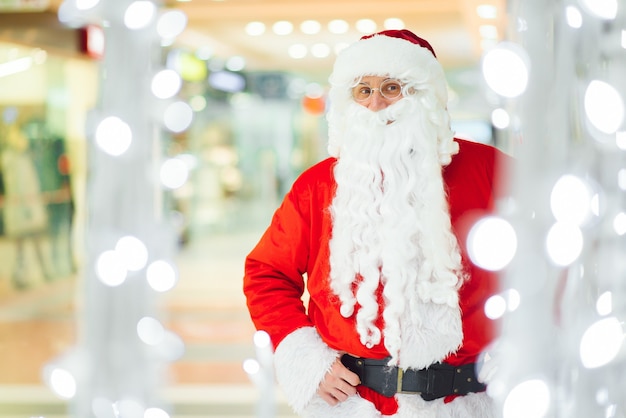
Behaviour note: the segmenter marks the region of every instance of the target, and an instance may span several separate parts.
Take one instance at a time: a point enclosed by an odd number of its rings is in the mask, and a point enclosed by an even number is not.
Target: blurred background
[[[241,291],[244,258],[269,222],[272,213],[298,173],[326,156],[326,81],[338,50],[363,35],[385,29],[408,28],[430,42],[446,72],[450,89],[450,110],[457,135],[477,141],[505,146],[490,118],[499,100],[485,88],[479,64],[484,51],[505,37],[507,24],[505,0],[218,0],[167,1],[161,6],[185,12],[188,22],[185,31],[172,42],[162,42],[158,59],[165,67],[177,69],[183,80],[179,96],[194,110],[193,123],[183,132],[166,134],[165,155],[183,158],[191,168],[189,181],[167,195],[167,203],[178,219],[176,262],[180,278],[176,287],[158,300],[168,326],[185,342],[185,353],[170,366],[164,397],[174,405],[174,417],[253,417],[260,396],[241,366],[244,360],[256,354],[251,340],[254,333]],[[69,26],[59,21],[61,0],[0,0],[0,417],[67,417],[67,405],[44,384],[42,371],[47,363],[75,345],[81,304],[80,284],[85,265],[86,218],[88,205],[87,187],[90,169],[86,127],[92,111],[98,104],[103,30],[96,25]],[[277,415],[292,416],[278,393]]]

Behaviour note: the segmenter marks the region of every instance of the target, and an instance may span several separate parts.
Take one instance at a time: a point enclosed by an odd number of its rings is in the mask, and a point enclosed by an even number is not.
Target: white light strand
[[[72,414],[78,418],[97,416],[127,416],[150,418],[170,418],[159,397],[164,381],[163,364],[179,359],[185,349],[181,338],[163,327],[155,310],[155,299],[158,293],[170,290],[178,281],[176,269],[169,261],[176,248],[175,230],[164,215],[163,196],[167,191],[160,179],[163,129],[179,132],[187,128],[191,122],[189,106],[178,101],[166,119],[154,120],[155,111],[168,105],[162,103],[177,94],[181,86],[181,77],[170,70],[157,71],[162,66],[153,50],[166,37],[170,38],[182,32],[187,19],[178,12],[159,14],[160,3],[149,0],[65,0],[59,11],[59,19],[67,25],[96,24],[105,29],[105,48],[101,67],[106,76],[101,78],[99,108],[93,111],[95,124],[86,130],[92,133],[87,196],[89,205],[86,267],[82,283],[82,321],[75,353],[56,360],[47,366],[45,375],[48,383],[59,396],[73,400]],[[146,83],[146,74],[154,74],[153,82]]]
[[[275,381],[273,359],[273,348],[269,334],[264,331],[256,331],[253,337],[253,341],[256,352],[256,359],[246,359],[242,365],[244,370],[247,374],[251,381],[256,387],[259,393],[259,399],[257,403],[256,418],[275,418]]]
[[[527,71],[491,67],[493,56],[483,63],[488,86],[501,96],[511,120],[517,124],[501,123],[501,144],[517,157],[512,184],[512,204],[503,206],[500,215],[509,221],[517,234],[517,250],[504,275],[501,287],[516,294],[515,307],[509,305],[503,294],[492,296],[484,310],[489,317],[502,320],[499,367],[490,383],[489,392],[496,401],[498,417],[623,417],[626,410],[623,389],[626,384],[626,348],[625,344],[626,292],[623,283],[626,272],[626,222],[624,167],[626,155],[620,146],[625,117],[626,65],[620,45],[626,12],[617,10],[617,0],[547,2],[540,0],[514,0],[508,7],[514,27],[509,28],[507,43],[498,49],[523,64]]]

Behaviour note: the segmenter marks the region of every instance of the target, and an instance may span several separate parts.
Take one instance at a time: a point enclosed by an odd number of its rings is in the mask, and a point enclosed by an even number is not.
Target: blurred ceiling
[[[357,22],[363,19],[370,19],[377,27],[367,29],[365,34],[385,29],[385,21],[392,18],[400,19],[404,26],[430,42],[448,75],[448,80],[456,95],[463,98],[458,108],[474,113],[486,110],[478,66],[484,48],[504,38],[507,25],[506,0],[255,0],[161,0],[161,5],[168,9],[179,9],[186,14],[188,21],[186,30],[176,39],[175,45],[195,52],[210,50],[214,58],[225,63],[232,57],[242,57],[245,61],[247,71],[271,71],[288,72],[302,76],[313,82],[326,83],[334,61],[336,46],[354,42],[364,34],[357,29]],[[64,52],[72,42],[63,34],[56,14],[63,0],[21,0],[22,4],[46,3],[45,13],[0,13],[0,40],[17,40],[32,45],[41,44]],[[273,31],[274,23],[287,20],[294,28],[289,34],[279,35]],[[264,24],[265,31],[256,37],[246,33],[246,27],[251,21]],[[339,34],[331,32],[328,24],[337,18],[345,21],[348,30]],[[302,32],[301,25],[308,20],[318,22],[319,30],[313,34]],[[298,45],[307,52],[299,59],[290,58],[289,52],[293,45]],[[317,57],[311,52],[321,44],[321,54]],[[60,36],[50,36],[53,27]],[[48,32],[32,28],[48,27]]]
[[[333,63],[335,46],[342,43],[352,43],[364,34],[355,29],[356,22],[362,19],[369,19],[376,23],[376,31],[384,29],[384,20],[391,18],[401,19],[405,26],[431,43],[444,67],[449,68],[472,66],[479,62],[482,51],[481,44],[486,37],[501,38],[505,27],[505,0],[283,0],[198,0],[184,1],[166,0],[165,6],[182,10],[188,16],[188,28],[178,41],[192,47],[210,46],[219,57],[238,56],[244,57],[250,69],[278,69],[326,77]],[[295,44],[303,45],[309,49],[317,44],[326,44],[331,52],[327,57],[317,58],[309,53],[301,59],[291,58],[288,53],[290,47]],[[349,24],[348,32],[333,35],[328,29],[328,22],[340,18]],[[294,30],[288,35],[278,35],[272,32],[272,26],[279,21],[290,21]],[[246,33],[246,25],[252,21],[262,22],[267,29],[261,36],[251,36]],[[299,29],[302,23],[311,19],[320,23],[320,31],[315,34],[305,34]],[[477,8],[481,5],[496,13],[494,18],[480,18]],[[484,29],[483,25],[490,25],[497,30]]]
[[[178,45],[192,49],[209,47],[215,56],[225,60],[233,56],[243,57],[249,70],[274,70],[294,72],[322,80],[326,79],[334,60],[334,50],[337,45],[352,43],[364,34],[355,29],[358,20],[369,19],[376,23],[375,31],[383,30],[385,20],[391,18],[401,19],[403,26],[429,41],[434,48],[442,65],[447,69],[475,66],[480,60],[483,42],[492,42],[503,37],[506,23],[505,0],[255,0],[162,0],[163,7],[183,10],[188,18],[187,30],[175,41]],[[272,26],[278,21],[288,21],[294,26],[291,34],[279,35],[272,32]],[[328,22],[342,18],[349,26],[345,33],[335,34],[328,30]],[[252,21],[263,23],[266,29],[262,35],[252,36],[246,33],[246,25]],[[320,24],[319,32],[312,34],[304,34],[300,29],[301,23],[313,20]],[[310,53],[299,59],[290,58],[288,51],[295,44],[306,47]],[[317,44],[324,44],[330,52],[327,57],[313,57],[309,49]],[[49,10],[56,13],[63,0],[49,0]],[[480,17],[479,7],[494,15],[491,17]]]

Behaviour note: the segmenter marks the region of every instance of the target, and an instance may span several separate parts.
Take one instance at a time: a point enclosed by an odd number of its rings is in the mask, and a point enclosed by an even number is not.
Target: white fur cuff
[[[297,414],[301,414],[316,392],[324,376],[339,355],[337,351],[328,347],[322,340],[314,327],[305,327],[297,330],[288,335],[275,349],[274,360],[277,381],[284,393],[289,404]]]

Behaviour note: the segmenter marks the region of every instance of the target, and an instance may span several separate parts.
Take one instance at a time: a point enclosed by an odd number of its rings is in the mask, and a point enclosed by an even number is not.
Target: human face
[[[381,86],[385,81],[392,88],[397,87],[395,83],[389,84],[389,77],[373,76],[363,76],[354,88],[355,90],[361,87],[368,87],[372,90],[370,95],[367,99],[360,101],[355,100],[355,102],[373,111],[378,111],[384,109],[402,98],[403,96],[401,92],[397,97],[389,98],[389,94],[385,95],[381,94]]]

